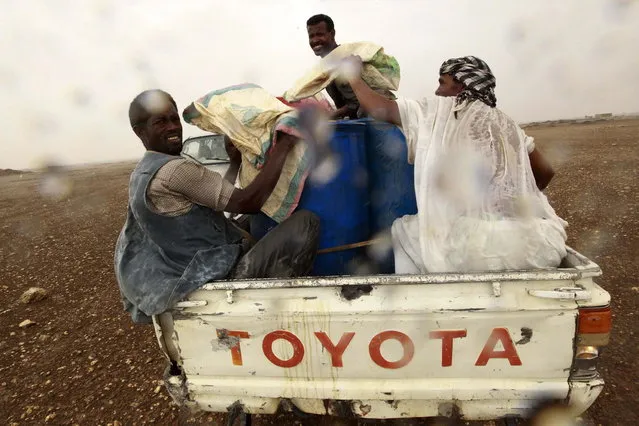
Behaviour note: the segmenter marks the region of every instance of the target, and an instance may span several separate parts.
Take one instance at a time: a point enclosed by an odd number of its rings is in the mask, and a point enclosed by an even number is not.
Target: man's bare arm
[[[224,176],[224,179],[232,183],[233,184],[235,184],[241,163],[237,161],[231,160],[228,168]]]
[[[363,65],[360,57],[352,55],[344,61],[344,77],[348,79],[350,85],[364,111],[373,118],[382,121],[401,126],[401,118],[397,103],[393,100],[388,99],[373,90],[362,80],[361,75]]]
[[[348,105],[346,105],[339,108],[331,113],[331,119],[340,119],[342,118],[349,112],[350,108]]]
[[[548,185],[552,179],[555,173],[551,165],[536,147],[529,155],[530,162],[533,174],[538,188],[543,191]]]
[[[359,77],[349,82],[362,108],[372,117],[377,120],[388,122],[401,127],[401,119],[397,103],[393,100],[388,99],[374,91]]]
[[[235,189],[226,207],[225,211],[233,213],[255,213],[259,212],[261,208],[271,194],[279,178],[287,156],[290,151],[298,139],[288,134],[278,133],[277,138],[277,142],[261,172],[257,176],[245,189]]]
[[[224,136],[225,144],[225,150],[229,156],[230,162],[229,168],[225,174],[224,179],[234,184],[235,184],[237,177],[238,172],[241,165],[242,157],[240,152],[232,143],[228,136]]]

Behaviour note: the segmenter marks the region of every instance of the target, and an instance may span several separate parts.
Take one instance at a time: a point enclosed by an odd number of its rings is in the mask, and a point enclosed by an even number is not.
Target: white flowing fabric
[[[436,272],[461,272],[499,270],[542,269],[557,267],[566,253],[566,222],[557,216],[544,194],[537,188],[528,156],[535,143],[516,123],[497,108],[492,108],[477,100],[455,106],[454,98],[436,97],[419,102],[399,98],[397,102],[408,147],[408,161],[415,164],[415,180],[418,214],[399,218],[392,226],[393,249],[395,253],[396,273],[401,274]]]

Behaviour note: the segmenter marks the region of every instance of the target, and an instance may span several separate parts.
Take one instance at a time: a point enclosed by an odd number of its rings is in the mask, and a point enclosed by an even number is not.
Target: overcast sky
[[[315,13],[327,13],[335,20],[338,42],[371,41],[381,45],[399,60],[402,76],[399,95],[419,98],[434,91],[440,62],[450,57],[473,54],[486,60],[496,74],[498,105],[519,122],[575,117],[602,112],[639,112],[639,4],[631,0],[442,1],[414,0],[180,0],[82,0],[0,0],[0,87],[1,111],[0,168],[32,168],[49,159],[68,164],[139,158],[144,150],[129,127],[127,113],[129,101],[141,90],[159,87],[171,93],[181,108],[210,90],[244,82],[254,82],[279,96],[317,60],[307,44],[305,20]],[[196,128],[185,124],[185,137],[203,133]]]

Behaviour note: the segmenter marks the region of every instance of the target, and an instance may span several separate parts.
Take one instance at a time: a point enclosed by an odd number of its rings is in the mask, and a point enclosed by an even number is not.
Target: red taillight
[[[611,326],[611,312],[610,307],[599,307],[595,308],[583,308],[579,309],[576,341],[577,345],[575,353],[575,361],[571,375],[575,379],[590,379],[597,376],[596,366],[602,347],[606,346],[609,342]]]
[[[579,309],[578,326],[578,334],[600,334],[609,333],[611,329],[611,311],[609,306],[604,308],[583,308]]]

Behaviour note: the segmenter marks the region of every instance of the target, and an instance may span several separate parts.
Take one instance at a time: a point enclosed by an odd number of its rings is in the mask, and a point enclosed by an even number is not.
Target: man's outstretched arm
[[[233,213],[255,213],[259,212],[261,208],[271,194],[278,181],[287,156],[290,151],[298,140],[293,136],[280,132],[277,136],[277,142],[261,172],[256,177],[246,188],[242,189],[236,188],[233,192],[225,209],[225,211]]]
[[[362,62],[358,56],[352,56],[345,60],[344,66],[346,77],[362,108],[372,117],[377,120],[383,121],[402,127],[401,118],[397,104],[394,100],[390,100],[372,90],[361,78]]]

